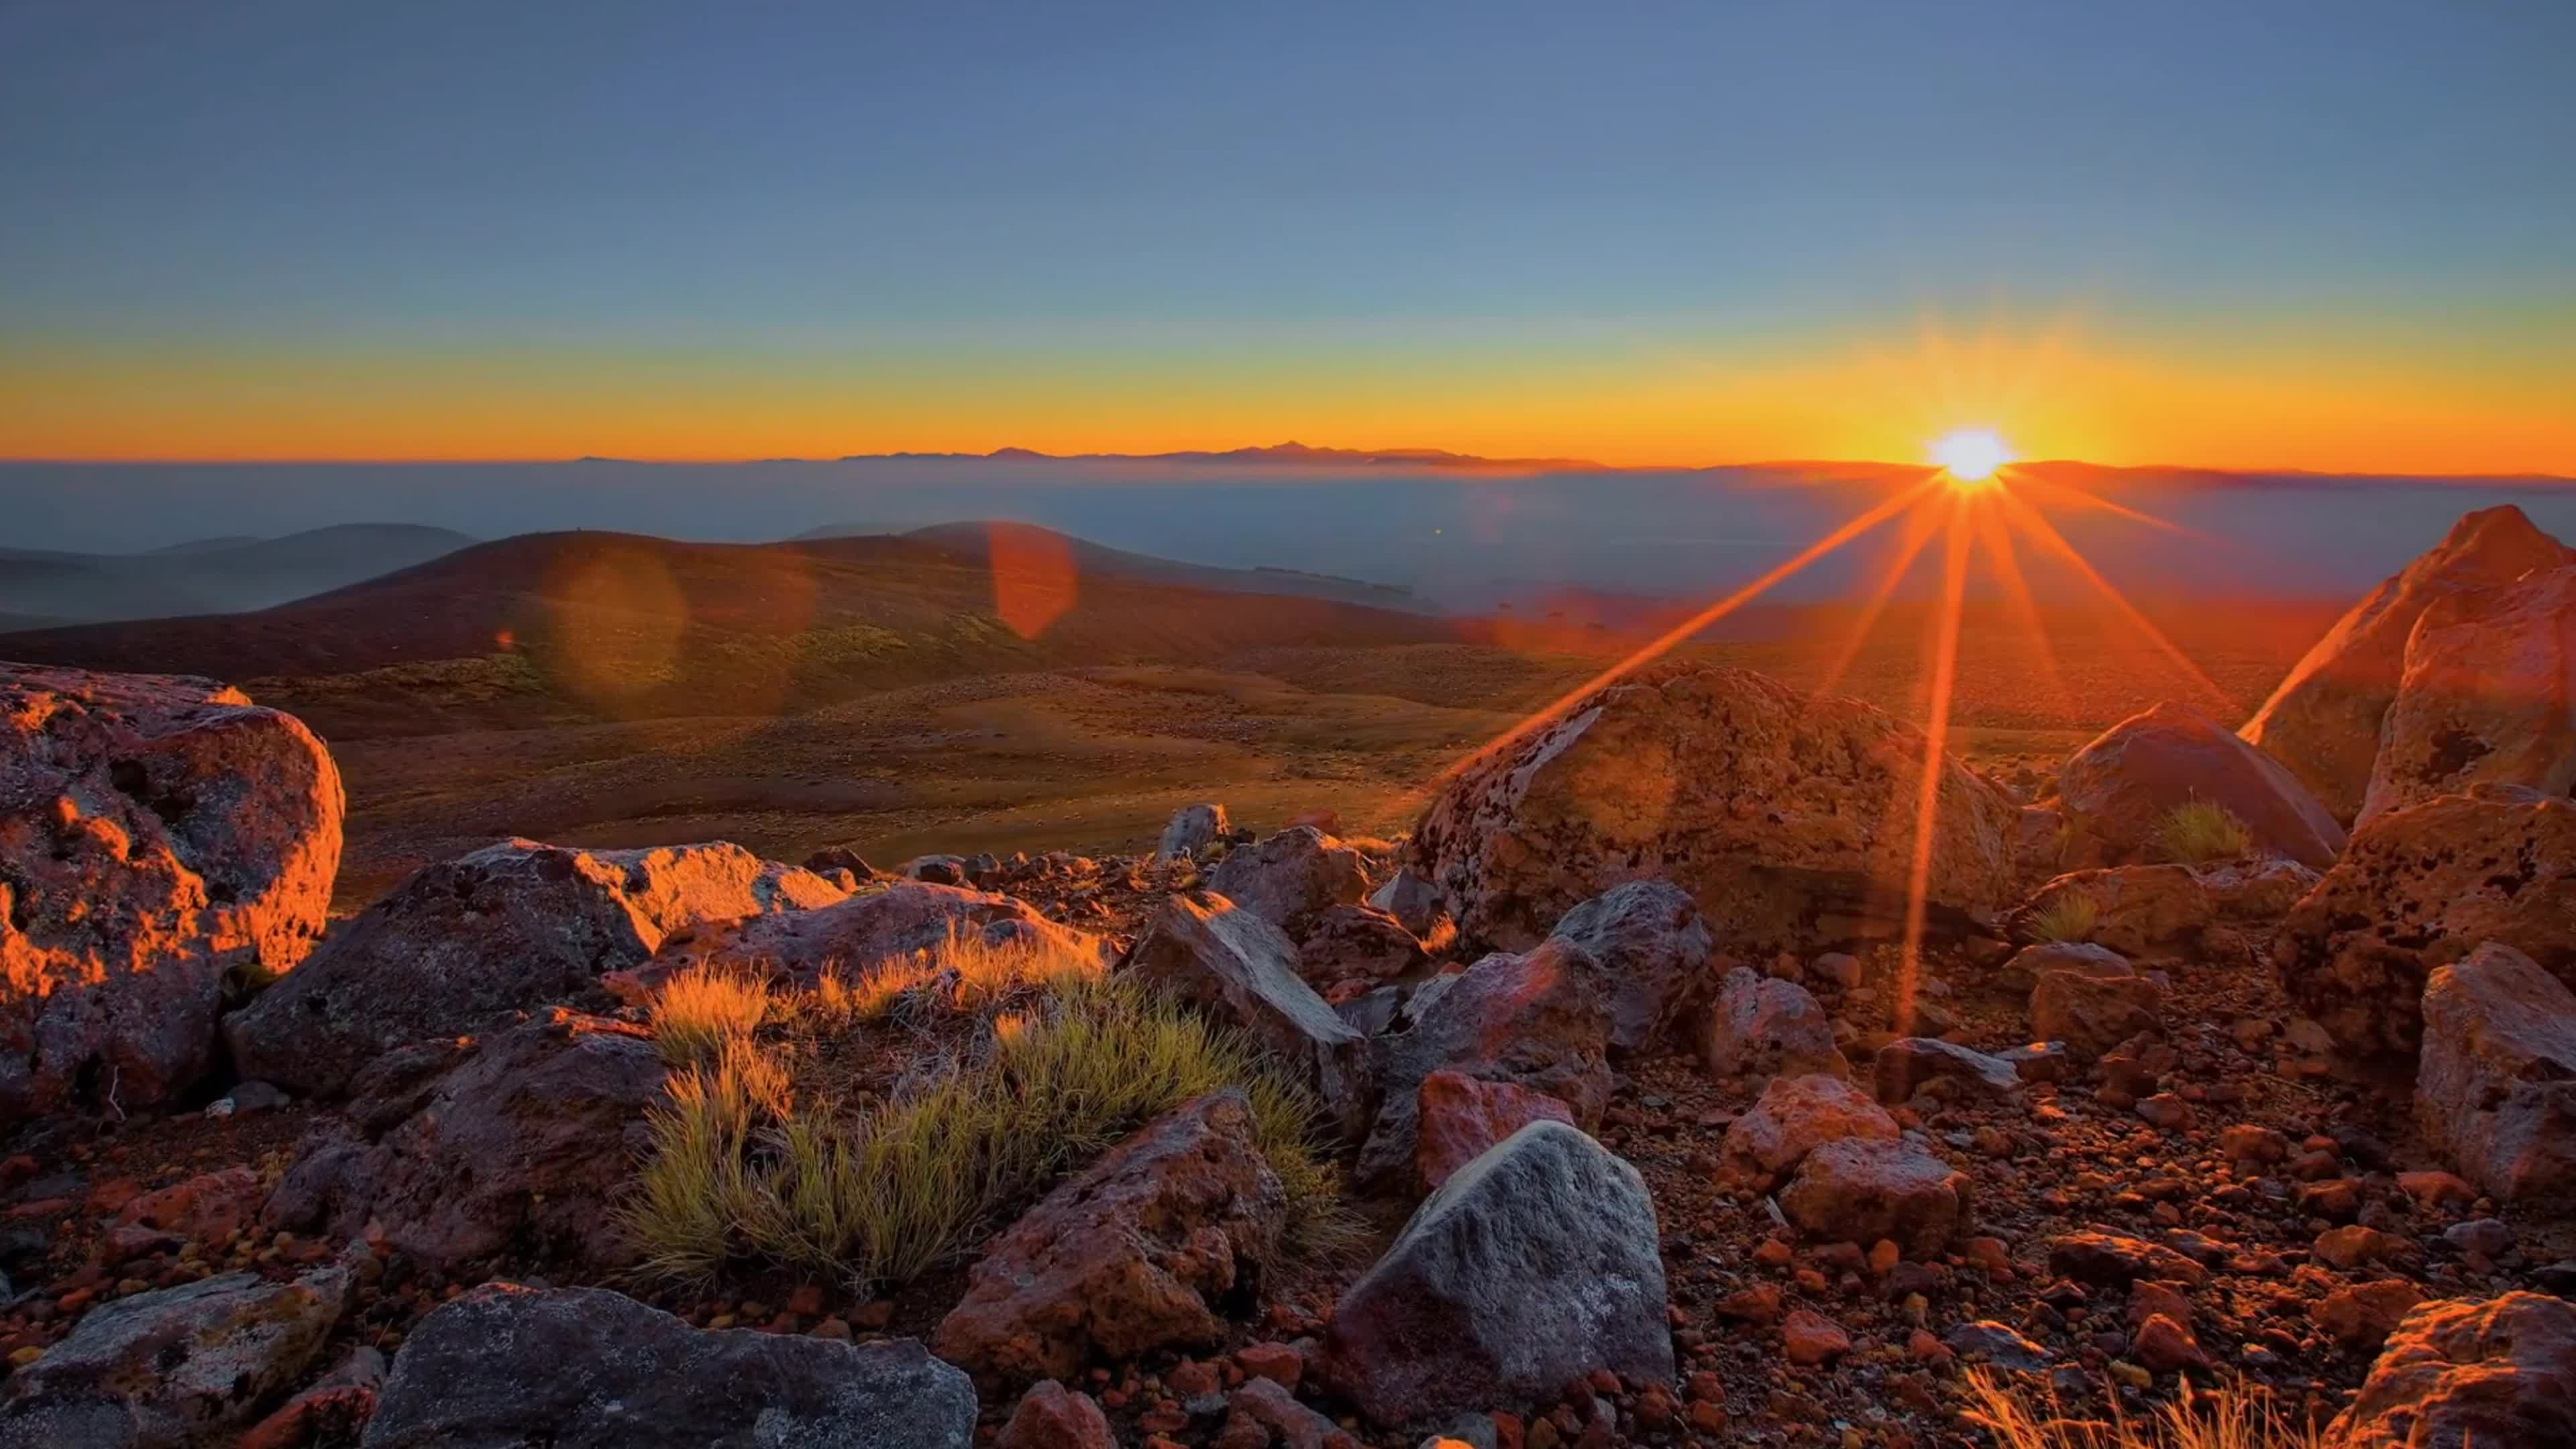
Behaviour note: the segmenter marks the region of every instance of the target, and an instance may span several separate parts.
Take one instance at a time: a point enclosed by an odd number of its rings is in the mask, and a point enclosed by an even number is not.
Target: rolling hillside
[[[132,555],[0,548],[0,616],[69,622],[111,621],[262,609],[421,563],[475,542],[470,536],[447,529],[403,524],[351,524],[316,529],[275,538],[214,537]]]

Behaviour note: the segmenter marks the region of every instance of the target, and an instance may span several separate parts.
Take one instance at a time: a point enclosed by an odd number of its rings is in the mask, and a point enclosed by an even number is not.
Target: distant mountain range
[[[0,548],[0,625],[24,629],[46,625],[239,612],[265,608],[428,561],[476,542],[471,536],[448,529],[406,524],[353,524],[322,528],[274,538],[236,536],[202,539],[129,555]]]
[[[1098,453],[1082,454],[1051,454],[1020,447],[1003,447],[987,453],[941,453],[907,452],[844,455],[839,462],[861,462],[885,460],[958,460],[1045,463],[1123,463],[1197,465],[1237,465],[1327,469],[1360,468],[1455,471],[1566,472],[1610,471],[1608,464],[1576,458],[1491,458],[1433,448],[1358,449],[1315,447],[1290,441],[1270,446],[1249,446],[1220,451],[1190,450],[1145,454]]]

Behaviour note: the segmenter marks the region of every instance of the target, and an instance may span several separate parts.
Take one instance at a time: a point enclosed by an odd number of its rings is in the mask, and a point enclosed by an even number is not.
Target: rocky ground
[[[0,854],[0,1111],[0,1445],[1069,1445],[1586,1444],[1978,1445],[1982,1374],[2074,1421],[2133,1420],[2193,1388],[2249,1388],[2341,1449],[2460,1441],[2501,1449],[2576,1441],[2576,723],[2443,695],[2485,647],[2520,653],[2565,590],[2505,509],[2475,516],[2326,640],[2262,717],[2263,750],[2188,709],[2154,709],[2013,783],[1943,762],[1933,837],[1913,839],[1922,737],[1880,712],[1689,661],[1628,678],[1451,778],[1403,840],[1344,840],[1325,816],[1256,839],[1209,806],[1181,811],[1153,856],[922,857],[882,871],[844,851],[789,866],[728,845],[599,852],[512,841],[423,869],[356,919],[325,927],[343,801],[328,754],[294,721],[200,682],[11,669]],[[1225,1027],[1306,1099],[1346,1207],[1329,1232],[1289,1233],[1289,1190],[1241,1090],[1198,1094],[970,1226],[971,1251],[868,1281],[745,1252],[681,1286],[644,1270],[628,1209],[690,1087],[665,1003],[675,984],[727,972],[800,994],[918,967],[917,1010],[847,1015],[819,1054],[834,1100],[899,1103],[970,1074],[1049,1021],[1039,997],[972,1007],[943,964],[971,946],[1108,973]],[[2368,758],[2332,727],[2355,709],[2393,724]],[[773,1170],[789,1139],[748,1130],[732,1163]],[[2411,607],[2441,627],[2391,632],[2380,620]]]

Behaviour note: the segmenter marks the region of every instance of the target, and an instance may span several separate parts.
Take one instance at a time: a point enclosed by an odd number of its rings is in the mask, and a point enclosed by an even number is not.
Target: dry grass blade
[[[2019,1391],[1991,1369],[1978,1367],[1967,1375],[1970,1406],[1964,1417],[1991,1435],[1999,1449],[2323,1449],[2320,1429],[2297,1421],[2282,1409],[2266,1389],[2234,1382],[2212,1390],[2196,1390],[2186,1383],[2181,1396],[2143,1419],[2132,1419],[2118,1411],[2116,1397],[2110,1420],[2068,1417],[2052,1394],[2032,1395]]]
[[[2100,918],[2100,904],[2096,898],[2079,890],[2065,890],[2025,921],[2024,930],[2033,940],[2044,943],[2077,943],[2089,941],[2098,927]]]
[[[2211,864],[2243,857],[2252,847],[2251,831],[2239,817],[2212,801],[2193,798],[2173,808],[2158,823],[2156,837],[2158,847],[2169,860],[2191,865]]]
[[[730,1042],[749,1039],[781,1009],[765,982],[747,973],[700,968],[679,972],[663,982],[652,998],[650,1013],[656,1046],[665,1060],[675,1066],[714,1060]]]

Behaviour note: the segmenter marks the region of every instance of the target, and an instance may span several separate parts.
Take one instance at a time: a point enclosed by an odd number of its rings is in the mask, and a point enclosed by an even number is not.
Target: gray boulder
[[[1355,1141],[1368,1127],[1370,1055],[1366,1035],[1349,1024],[1298,974],[1298,949],[1272,922],[1210,891],[1168,897],[1129,957],[1128,973],[1247,1031],[1328,1107],[1346,1135]]]
[[[1935,1038],[1899,1038],[1883,1045],[1873,1059],[1873,1088],[1879,1101],[1894,1104],[1908,1101],[1930,1081],[1946,1081],[1956,1084],[1950,1090],[1981,1100],[2000,1100],[2012,1096],[2022,1085],[2022,1077],[2014,1062]]]
[[[2286,768],[2211,719],[2186,706],[2165,703],[2114,726],[2071,757],[2059,772],[2059,807],[2082,843],[2075,856],[2088,864],[2114,865],[2163,859],[2158,835],[2168,813],[2197,800],[2221,806],[2246,826],[2256,853],[2279,855],[2319,869],[2329,866],[2345,842],[2345,831],[2332,812]]]
[[[1689,893],[1668,882],[1657,880],[1626,883],[1576,906],[1557,922],[1550,936],[1578,945],[1603,971],[1604,992],[1612,1012],[1611,1047],[1633,1053],[1659,1043],[1675,1023],[1703,999],[1708,988],[1712,937]]]
[[[468,1033],[504,1013],[555,1004],[596,985],[603,973],[637,967],[684,927],[840,901],[845,893],[809,871],[765,861],[730,843],[593,852],[515,839],[422,869],[336,934],[301,965],[223,1023],[239,1071],[301,1093],[336,1093],[380,1054],[407,1043]]]
[[[413,1328],[397,1356],[361,1443],[364,1449],[781,1449],[787,1446],[844,1446],[848,1449],[969,1449],[978,1405],[969,1379],[910,1339],[866,1344],[748,1330],[704,1331],[615,1292],[599,1289],[540,1290],[489,1283],[430,1313]]]
[[[1171,817],[1160,837],[1155,854],[1159,862],[1185,857],[1194,857],[1215,841],[1228,835],[1230,828],[1225,807],[1212,801],[1185,806]]]
[[[1312,826],[1292,826],[1249,846],[1230,851],[1207,876],[1207,887],[1298,937],[1313,916],[1337,904],[1362,904],[1368,892],[1366,856]]]
[[[1455,1174],[1422,1204],[1380,1261],[1346,1291],[1335,1308],[1322,1351],[1324,1379],[1380,1426],[1430,1425],[1465,1411],[1550,1403],[1569,1385],[1600,1369],[1649,1382],[1668,1381],[1675,1372],[1657,1220],[1645,1183],[1637,1171],[1572,1126],[1544,1120],[1525,1127]]]
[[[349,1303],[354,1274],[347,1264],[330,1264],[281,1283],[241,1271],[112,1300],[89,1310],[63,1340],[9,1378],[6,1404],[0,1404],[0,1444],[88,1449],[204,1449],[230,1444],[235,1435],[302,1382]]]

